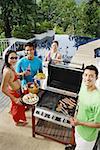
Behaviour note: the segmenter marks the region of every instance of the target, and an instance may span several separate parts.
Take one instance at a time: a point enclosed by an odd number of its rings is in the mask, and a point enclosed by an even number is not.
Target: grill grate
[[[55,124],[41,119],[40,118],[35,128],[35,133],[36,133],[43,136],[50,138],[53,140],[57,141],[64,144],[74,144],[74,139],[73,130],[69,128],[64,127],[60,125]]]

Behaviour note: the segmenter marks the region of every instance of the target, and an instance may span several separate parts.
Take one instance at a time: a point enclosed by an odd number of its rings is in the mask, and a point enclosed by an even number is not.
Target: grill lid
[[[47,86],[50,87],[57,88],[63,90],[69,91],[72,92],[77,93],[79,92],[82,80],[82,75],[83,71],[82,69],[69,67],[65,65],[61,64],[62,65],[55,65],[51,63],[49,63],[48,68],[48,75]]]

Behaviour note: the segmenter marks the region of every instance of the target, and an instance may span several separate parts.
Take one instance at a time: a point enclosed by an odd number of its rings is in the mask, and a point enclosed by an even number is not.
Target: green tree
[[[100,37],[100,27],[99,29],[100,23],[100,8],[99,10],[100,4],[99,0],[89,0],[86,4],[85,2],[80,5],[79,7],[79,11],[80,13],[78,14],[79,20],[78,24],[79,28],[77,30],[78,33],[82,35],[94,37]]]
[[[27,0],[1,0],[0,3],[1,13],[0,17],[4,25],[3,24],[5,35],[5,37],[11,37],[12,35],[12,33],[13,27],[23,25],[28,25],[31,24],[29,25],[33,24],[31,23],[36,24],[31,21],[34,20],[35,13],[34,9],[35,5],[36,7],[35,0],[29,0],[31,1]]]
[[[11,37],[12,35],[23,38],[29,38],[34,35],[32,34],[35,33],[40,33],[45,31],[48,29],[52,29],[54,28],[56,33],[62,33],[80,35],[98,37],[100,36],[99,24],[100,16],[100,11],[99,7],[100,5],[100,1],[98,0],[92,0],[84,1],[79,5],[76,4],[76,0],[29,0],[1,0],[0,3],[0,23],[1,30],[0,28],[0,33],[4,32],[6,37]],[[24,31],[27,30],[26,32]]]
[[[76,25],[75,19],[76,17],[76,5],[75,0],[69,0],[71,1],[67,0],[43,0],[40,2],[41,14],[43,14],[43,20],[46,20],[51,22],[55,27],[56,30],[57,27],[63,31],[61,32],[66,32],[66,31],[68,27],[69,26],[73,26],[74,29]]]

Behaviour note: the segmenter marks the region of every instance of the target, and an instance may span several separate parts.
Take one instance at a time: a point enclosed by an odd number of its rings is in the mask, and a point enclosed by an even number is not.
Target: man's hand
[[[25,71],[24,74],[26,76],[31,75],[31,72],[29,71]]]
[[[74,126],[80,125],[80,122],[75,118],[71,117],[69,121],[70,121],[71,125]]]

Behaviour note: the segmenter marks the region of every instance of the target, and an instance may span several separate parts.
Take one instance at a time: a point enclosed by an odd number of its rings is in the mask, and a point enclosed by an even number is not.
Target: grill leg
[[[65,150],[75,150],[75,145],[67,145],[65,148]]]
[[[35,118],[34,114],[35,106],[33,106],[32,109],[32,137],[35,137]]]

